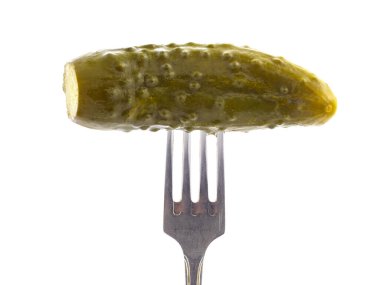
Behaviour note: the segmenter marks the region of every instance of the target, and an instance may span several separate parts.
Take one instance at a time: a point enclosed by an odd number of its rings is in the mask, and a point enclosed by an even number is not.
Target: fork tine
[[[189,146],[190,144],[190,135],[189,133],[184,131],[183,134],[183,175],[182,194],[182,198],[181,203],[184,209],[183,210],[187,211],[187,209],[190,209],[191,200],[190,187],[190,162],[189,158],[190,150]]]
[[[200,137],[200,164],[201,162],[200,171],[200,190],[199,203],[203,203],[208,201],[208,189],[207,168],[207,163],[206,150],[207,152],[206,145],[206,132],[202,131]]]
[[[165,188],[164,205],[165,211],[171,209],[173,204],[172,193],[172,164],[173,144],[173,132],[170,130],[168,130],[167,135],[167,140],[166,159],[166,163],[165,184]]]
[[[224,154],[223,147],[224,149],[223,136],[223,132],[218,132],[217,135],[217,142],[218,162],[218,171],[217,192],[217,201],[219,205],[219,209],[223,211],[224,211],[225,201],[224,203],[225,197],[225,190],[224,169]]]

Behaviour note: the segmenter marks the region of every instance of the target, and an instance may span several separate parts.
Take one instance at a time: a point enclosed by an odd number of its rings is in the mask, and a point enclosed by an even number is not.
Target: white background
[[[150,43],[165,44],[172,42],[229,43],[244,45],[275,55],[280,55],[310,70],[329,84],[338,99],[338,110],[334,118],[325,126],[254,131],[249,133],[228,133],[225,137],[227,215],[226,234],[211,244],[205,259],[203,280],[206,284],[325,284],[380,284],[380,165],[379,112],[380,104],[379,9],[374,1],[147,1],[47,1],[3,1],[0,5],[0,105],[0,285],[57,284],[83,285],[114,284],[184,284],[184,268],[180,246],[162,232],[165,132],[152,133],[139,131],[129,133],[96,131],[79,126],[67,119],[65,101],[62,89],[63,67],[66,62],[85,53],[102,49],[124,47]]]

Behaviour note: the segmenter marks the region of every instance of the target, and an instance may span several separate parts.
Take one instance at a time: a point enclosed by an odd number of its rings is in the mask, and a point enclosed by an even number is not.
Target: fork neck
[[[185,253],[184,255],[185,266],[186,274],[186,285],[201,285],[202,283],[202,273],[203,261],[204,255],[200,256],[196,258],[192,257],[188,257]]]

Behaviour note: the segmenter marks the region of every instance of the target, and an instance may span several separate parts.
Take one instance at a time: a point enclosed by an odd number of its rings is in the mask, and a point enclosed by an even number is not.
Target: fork
[[[201,131],[200,142],[200,190],[198,202],[192,202],[190,192],[190,170],[189,149],[190,135],[188,132],[183,132],[183,169],[182,198],[180,202],[173,201],[172,192],[172,168],[173,146],[173,132],[169,130],[167,136],[165,189],[164,202],[164,232],[176,240],[181,246],[184,254],[186,279],[186,285],[201,285],[203,259],[207,248],[212,241],[225,233],[225,209],[224,176],[223,136],[223,132],[217,132],[217,155],[218,159],[217,168],[217,200],[214,202],[209,201],[208,192],[206,150],[206,133]]]

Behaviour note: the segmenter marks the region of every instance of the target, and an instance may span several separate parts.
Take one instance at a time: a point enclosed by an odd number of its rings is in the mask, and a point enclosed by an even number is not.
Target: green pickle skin
[[[161,129],[203,130],[209,133],[220,131],[247,131],[259,128],[273,128],[277,126],[308,125],[316,125],[323,124],[332,117],[336,110],[337,102],[328,85],[304,69],[287,61],[281,57],[274,57],[247,47],[238,47],[228,44],[215,44],[207,45],[189,43],[182,45],[173,44],[165,45],[149,45],[120,49],[101,51],[85,55],[69,63],[74,67],[78,88],[78,105],[76,114],[70,118],[77,123],[87,127],[99,129],[117,129],[127,131],[138,129],[155,131]]]

